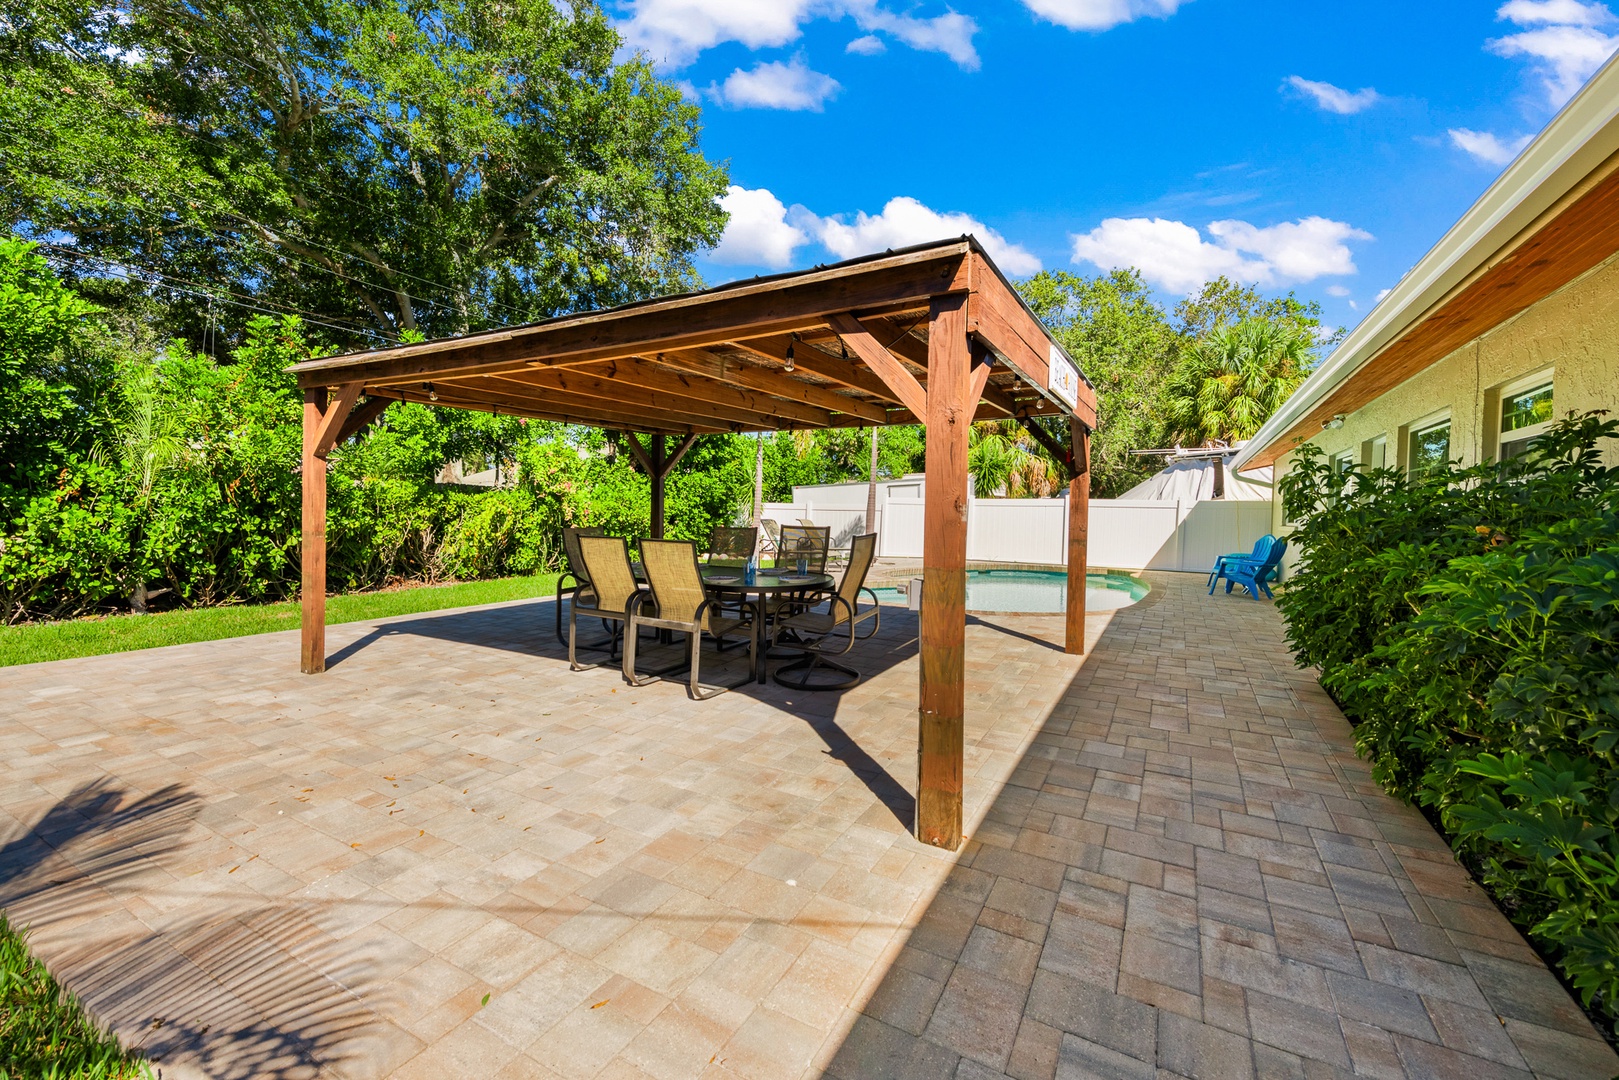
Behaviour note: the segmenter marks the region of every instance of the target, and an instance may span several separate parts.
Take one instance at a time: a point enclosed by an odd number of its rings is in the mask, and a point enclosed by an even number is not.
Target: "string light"
[[[785,357],[785,372],[790,373],[795,371],[794,354],[794,347],[796,340],[796,335],[794,335],[789,342]]]
[[[428,394],[430,401],[438,401],[438,396],[431,382],[424,384]]]

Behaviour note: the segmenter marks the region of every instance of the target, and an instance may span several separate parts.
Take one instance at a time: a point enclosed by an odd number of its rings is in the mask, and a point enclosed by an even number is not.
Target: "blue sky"
[[[1321,301],[1333,323],[1351,326],[1429,248],[1619,43],[1619,21],[1606,5],[1579,0],[1283,2],[1260,0],[958,0],[955,7],[929,0],[624,0],[616,8],[621,33],[704,106],[704,150],[731,166],[730,225],[722,244],[699,262],[709,283],[794,268],[971,230],[981,236],[1004,270],[1019,277],[1045,267],[1092,274],[1112,265],[1140,266],[1168,304],[1215,273]]]

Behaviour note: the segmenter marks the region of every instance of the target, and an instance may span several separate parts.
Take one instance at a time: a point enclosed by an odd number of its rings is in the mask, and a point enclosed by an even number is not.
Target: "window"
[[[1387,446],[1388,440],[1386,435],[1380,435],[1364,444],[1364,460],[1368,470],[1378,470],[1387,467]]]
[[[1500,397],[1501,409],[1498,460],[1507,461],[1521,456],[1552,425],[1554,406],[1553,383],[1549,371],[1503,388]]]
[[[1442,420],[1412,429],[1409,436],[1407,463],[1407,473],[1414,478],[1423,476],[1446,468],[1451,457],[1450,446],[1451,420],[1447,417]]]
[[[1350,449],[1334,454],[1330,458],[1330,463],[1333,476],[1336,482],[1335,487],[1339,493],[1347,491],[1351,476],[1357,465],[1355,450]],[[1334,495],[1331,501],[1336,504],[1338,496]]]

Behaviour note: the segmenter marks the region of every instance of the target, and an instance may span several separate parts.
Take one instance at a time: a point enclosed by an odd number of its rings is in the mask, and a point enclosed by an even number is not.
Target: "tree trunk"
[[[146,614],[148,595],[147,586],[143,579],[134,586],[130,598],[132,613],[139,614]]]
[[[876,527],[877,499],[877,482],[876,473],[878,462],[878,428],[872,427],[870,439],[870,457],[868,473],[868,493],[866,511],[865,528],[867,532],[874,532]]]
[[[764,460],[764,451],[763,432],[756,434],[756,456],[751,525],[758,529],[762,518],[763,472]]]

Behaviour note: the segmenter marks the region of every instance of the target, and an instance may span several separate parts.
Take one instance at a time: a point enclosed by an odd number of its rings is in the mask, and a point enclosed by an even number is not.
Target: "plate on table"
[[[788,575],[778,575],[778,579],[781,583],[790,585],[805,584],[812,583],[821,579],[817,576],[813,575],[808,575],[786,574]]]
[[[718,584],[732,584],[740,582],[742,580],[741,576],[733,575],[708,575],[704,580],[709,583]]]

